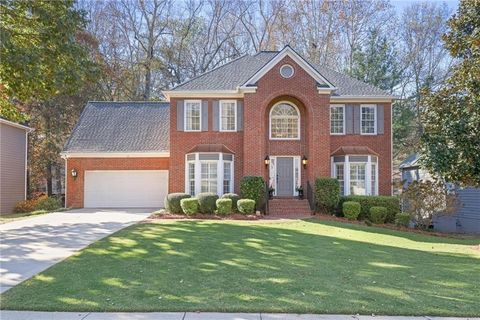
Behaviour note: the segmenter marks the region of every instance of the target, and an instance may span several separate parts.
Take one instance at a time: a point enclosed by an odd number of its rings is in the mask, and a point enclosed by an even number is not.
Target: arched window
[[[297,107],[289,103],[282,102],[277,104],[271,109],[270,114],[270,139],[300,139],[300,115]]]

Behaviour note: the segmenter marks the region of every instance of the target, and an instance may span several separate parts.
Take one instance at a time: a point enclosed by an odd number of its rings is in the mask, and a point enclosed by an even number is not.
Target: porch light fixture
[[[307,157],[304,155],[302,158],[302,165],[305,167],[307,165],[308,161]]]
[[[264,160],[265,167],[266,165],[267,167],[270,163],[270,159],[268,155],[267,155]]]
[[[77,176],[77,172],[75,168],[74,167],[71,171],[71,176],[74,178],[78,177]]]

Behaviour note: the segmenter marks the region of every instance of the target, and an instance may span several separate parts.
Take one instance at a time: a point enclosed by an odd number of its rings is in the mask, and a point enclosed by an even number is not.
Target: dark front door
[[[277,157],[277,166],[276,170],[277,182],[277,189],[276,196],[293,196],[293,157]]]

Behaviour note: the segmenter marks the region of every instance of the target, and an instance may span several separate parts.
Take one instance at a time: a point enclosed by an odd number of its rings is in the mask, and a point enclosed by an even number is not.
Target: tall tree
[[[480,186],[480,45],[480,0],[461,1],[457,12],[448,22],[450,30],[443,37],[446,47],[454,58],[459,59],[459,64],[455,66],[452,76],[437,91],[428,92],[423,102],[425,110],[422,118],[424,126],[424,133],[422,137],[423,155],[423,161],[427,168],[449,181],[465,185],[471,185]]]
[[[379,36],[379,30],[371,29],[365,44],[361,48],[354,50],[352,67],[349,73],[356,78],[365,82],[373,85],[392,93],[395,87],[400,83],[401,79],[402,71],[399,65],[397,52],[395,46],[384,36]]]

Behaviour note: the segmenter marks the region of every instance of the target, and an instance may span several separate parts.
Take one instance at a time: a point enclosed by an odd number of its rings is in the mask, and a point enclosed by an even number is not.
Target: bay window
[[[332,177],[336,178],[339,182],[340,186],[341,195],[378,195],[378,161],[377,157],[368,155],[364,156],[354,155],[348,155],[344,156],[336,156],[332,157]]]
[[[194,153],[186,155],[185,186],[185,192],[193,196],[202,192],[211,192],[220,195],[227,193],[233,192],[233,155],[220,153]]]

